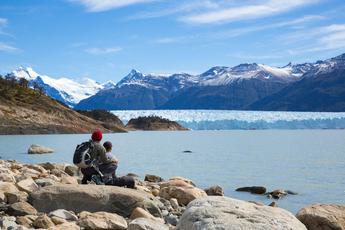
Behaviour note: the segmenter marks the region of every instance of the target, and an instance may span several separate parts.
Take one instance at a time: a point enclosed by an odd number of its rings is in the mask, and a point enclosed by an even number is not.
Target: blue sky
[[[37,72],[54,77],[68,77],[73,78],[90,77],[101,82],[108,80],[118,81],[134,68],[145,73],[173,73],[177,72],[200,73],[215,65],[231,66],[246,62],[255,62],[278,66],[282,66],[291,61],[295,63],[314,61],[338,55],[345,52],[345,0],[170,0],[0,0],[0,73],[8,72],[19,66],[32,66]]]

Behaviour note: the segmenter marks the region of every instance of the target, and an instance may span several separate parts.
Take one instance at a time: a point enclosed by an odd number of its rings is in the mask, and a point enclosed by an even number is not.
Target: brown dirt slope
[[[99,129],[105,132],[126,132],[125,128],[120,126],[115,125],[110,128],[105,128],[102,123],[79,113],[75,111],[47,96],[20,84],[0,78],[0,134],[42,134],[65,133],[89,133],[98,128]]]

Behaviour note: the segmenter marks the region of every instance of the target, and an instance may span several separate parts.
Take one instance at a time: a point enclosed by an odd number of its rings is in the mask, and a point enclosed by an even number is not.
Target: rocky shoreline
[[[87,185],[80,185],[80,173],[74,165],[45,163],[39,164],[25,164],[14,161],[0,160],[0,228],[13,230],[28,229],[48,229],[53,230],[72,229],[117,229],[140,230],[153,230],[176,229],[180,230],[203,229],[289,229],[298,230],[345,229],[345,205],[338,205],[316,204],[301,209],[296,216],[281,208],[268,206],[255,202],[249,202],[225,197],[222,188],[218,186],[213,186],[204,190],[197,187],[191,180],[181,177],[174,177],[167,180],[155,175],[146,175],[143,181],[136,177],[136,189],[91,184]]]

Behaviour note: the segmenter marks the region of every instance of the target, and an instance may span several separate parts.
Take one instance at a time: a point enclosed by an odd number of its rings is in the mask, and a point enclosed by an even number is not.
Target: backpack
[[[91,167],[91,165],[94,159],[92,159],[92,154],[91,154],[94,148],[94,145],[92,141],[87,141],[89,142],[84,142],[78,145],[77,146],[75,150],[73,158],[73,162],[77,167],[82,168],[86,168]]]

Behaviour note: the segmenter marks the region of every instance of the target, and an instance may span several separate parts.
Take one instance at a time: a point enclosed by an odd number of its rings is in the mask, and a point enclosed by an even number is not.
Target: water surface
[[[345,130],[234,130],[230,131],[198,131],[176,132],[134,132],[103,135],[105,140],[113,141],[114,153],[120,160],[118,174],[135,173],[143,177],[146,173],[155,174],[167,178],[174,176],[182,176],[192,179],[199,187],[204,188],[213,185],[221,185],[225,190],[226,195],[236,198],[260,201],[267,204],[272,201],[263,196],[234,192],[236,188],[243,186],[261,185],[266,187],[270,190],[281,188],[299,192],[297,196],[290,196],[278,201],[278,205],[295,213],[302,207],[312,203],[345,203]],[[22,162],[32,163],[45,162],[64,162],[71,163],[75,146],[82,141],[88,140],[89,135],[30,135],[26,136],[0,136],[0,156],[4,159],[15,159]],[[30,155],[26,153],[30,144],[41,144],[56,150],[54,154],[40,155]],[[193,153],[182,153],[186,150],[191,150]]]

